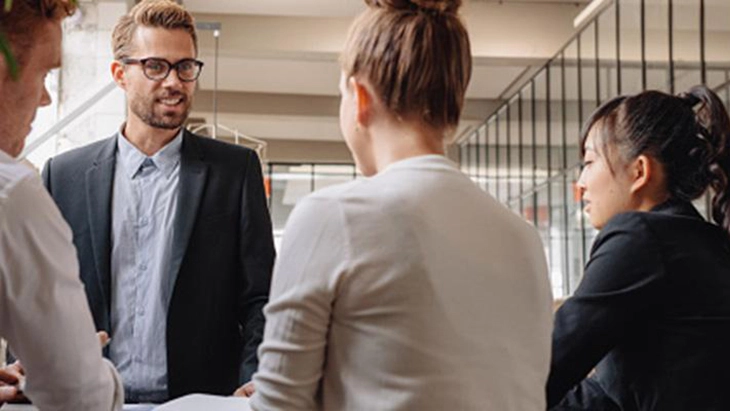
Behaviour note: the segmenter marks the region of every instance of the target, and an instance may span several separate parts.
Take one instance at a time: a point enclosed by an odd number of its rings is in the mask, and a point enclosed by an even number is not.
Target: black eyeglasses
[[[148,79],[155,81],[161,81],[167,78],[172,70],[175,69],[180,80],[184,82],[191,82],[197,80],[201,73],[204,63],[194,59],[184,59],[179,61],[174,64],[162,58],[150,58],[140,59],[124,58],[120,61],[125,64],[139,64],[143,67],[143,72]]]

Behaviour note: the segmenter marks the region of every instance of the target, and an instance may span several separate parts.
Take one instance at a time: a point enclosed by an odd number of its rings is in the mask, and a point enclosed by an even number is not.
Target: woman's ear
[[[350,86],[354,93],[356,100],[357,113],[356,114],[356,120],[359,125],[366,126],[368,125],[371,119],[373,107],[373,97],[368,87],[354,77],[350,77]]]
[[[631,186],[630,190],[633,195],[651,184],[656,171],[655,168],[658,165],[649,157],[642,154],[633,160],[628,171],[631,181]]]

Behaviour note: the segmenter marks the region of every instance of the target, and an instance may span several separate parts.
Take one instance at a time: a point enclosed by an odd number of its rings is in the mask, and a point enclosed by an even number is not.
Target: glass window
[[[552,283],[554,297],[558,298],[564,295],[563,288],[564,280],[562,274],[557,272],[554,268],[553,264],[554,262],[552,250],[553,243],[551,238],[550,225],[550,206],[549,193],[550,189],[549,182],[545,182],[539,186],[535,195],[535,208],[532,212],[536,223],[536,227],[541,238],[550,271],[551,285]]]
[[[568,232],[567,245],[568,253],[567,257],[568,263],[567,284],[566,288],[571,295],[574,292],[580,280],[586,260],[586,250],[587,246],[586,242],[585,219],[581,198],[581,194],[577,187],[577,182],[580,172],[580,166],[575,166],[565,175],[566,181],[567,195],[566,199],[567,211],[567,234]]]
[[[562,172],[565,168],[564,133],[564,97],[565,91],[563,81],[564,76],[562,54],[551,62],[549,72],[550,79],[549,90],[549,123],[550,153],[550,171],[552,176],[556,175]]]
[[[497,155],[496,144],[497,134],[496,117],[494,116],[489,119],[487,126],[487,150],[488,166],[487,179],[489,187],[489,192],[496,198],[498,198],[499,182],[497,172]]]
[[[275,244],[278,249],[289,215],[299,200],[315,190],[324,188],[331,185],[343,183],[356,179],[359,174],[353,164],[307,164],[285,163],[269,163],[267,175],[267,182],[269,194],[270,214],[272,219]]]
[[[698,0],[673,0],[674,11],[673,16],[673,37],[674,45],[673,49],[675,69],[675,93],[686,91],[695,85],[702,84],[701,57],[700,5]]]
[[[619,44],[621,81],[620,94],[631,94],[636,93],[644,89],[643,82],[642,47],[641,0],[620,0],[619,5],[620,16],[619,25],[619,34],[620,40]]]
[[[312,165],[306,165],[272,164],[271,169],[270,182],[271,186],[270,211],[275,233],[282,232],[284,228],[289,215],[296,204],[301,198],[307,195],[313,190]]]
[[[730,69],[722,71],[722,76],[726,80],[719,84],[724,84],[723,85],[715,88],[719,96],[725,105],[726,109],[730,110]]]
[[[536,184],[544,183],[548,176],[549,163],[548,162],[548,152],[547,148],[550,141],[549,136],[548,120],[547,89],[547,77],[546,70],[542,70],[534,80],[534,92],[536,107],[533,119],[535,124],[535,144],[534,148],[535,152],[535,170]]]
[[[468,138],[460,144],[460,157],[462,162],[461,165],[462,172],[468,176],[470,176],[470,172],[469,168],[470,164],[470,153],[469,140]]]
[[[549,218],[548,222],[549,226],[550,254],[550,264],[551,278],[558,283],[562,285],[562,296],[568,295],[569,291],[567,277],[568,279],[567,221],[566,217],[567,207],[565,201],[566,195],[565,191],[564,176],[560,175],[551,179],[548,187],[549,209],[548,207]],[[559,276],[560,282],[556,281]]]
[[[609,7],[602,12],[598,18],[597,24],[598,30],[598,48],[600,85],[599,96],[601,102],[608,100],[618,95],[617,56],[616,6],[613,2]]]
[[[519,200],[524,188],[522,183],[523,175],[523,166],[520,154],[522,147],[521,147],[519,114],[520,110],[519,94],[513,98],[509,104],[508,136],[509,158],[509,169],[510,199],[516,200],[515,209],[518,210],[522,208]]]
[[[563,77],[564,85],[563,111],[564,119],[564,134],[563,134],[565,150],[565,164],[564,168],[573,167],[580,163],[579,152],[579,136],[581,125],[581,120],[579,116],[579,110],[581,102],[579,98],[579,88],[581,84],[581,80],[578,70],[578,41],[572,43],[565,49],[564,56],[564,73]]]
[[[596,52],[597,47],[596,40],[596,32],[595,23],[586,27],[580,35],[580,59],[579,63],[580,69],[580,82],[579,96],[581,102],[579,106],[579,122],[581,125],[598,106],[599,102],[598,94],[600,87],[597,83],[600,81],[599,71]]]
[[[468,175],[467,166],[467,158],[468,158],[466,154],[465,143],[461,143],[458,145],[459,157],[459,161],[460,169],[463,173]]]
[[[469,174],[470,178],[476,180],[478,172],[479,163],[478,162],[478,149],[479,149],[478,145],[477,136],[474,134],[472,134],[469,139]]]
[[[669,57],[669,13],[668,0],[645,0],[645,35],[646,41],[645,48],[646,52],[647,78],[647,89],[661,90],[666,92],[670,91],[670,87],[669,74],[670,70]]]
[[[716,88],[727,82],[727,71],[730,66],[730,35],[728,31],[730,27],[730,3],[726,0],[705,0],[705,26],[706,56],[708,71],[708,86],[712,88]],[[723,93],[729,89],[724,88]]]
[[[521,134],[521,144],[522,148],[521,152],[523,175],[522,186],[522,192],[528,191],[532,189],[533,185],[534,172],[533,167],[534,162],[533,158],[534,150],[534,128],[533,115],[534,103],[532,89],[532,84],[528,84],[520,93],[520,112],[521,120],[520,124]]]
[[[498,153],[496,168],[497,168],[499,181],[498,197],[500,201],[506,203],[509,198],[509,184],[508,167],[509,167],[507,154],[508,150],[507,144],[508,120],[506,107],[498,111],[497,120],[498,129],[497,136],[497,145],[496,149]]]
[[[488,166],[486,154],[487,141],[486,136],[486,126],[483,125],[478,128],[476,132],[478,141],[478,150],[479,164],[477,176],[477,180],[479,187],[485,190],[488,190],[486,180],[487,170]]]

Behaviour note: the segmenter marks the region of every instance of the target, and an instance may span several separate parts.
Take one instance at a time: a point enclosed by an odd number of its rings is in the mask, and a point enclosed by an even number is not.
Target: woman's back
[[[302,207],[329,217],[331,229],[317,237],[311,247],[330,250],[331,266],[337,267],[328,273],[333,305],[323,383],[323,409],[420,409],[531,410],[544,409],[543,389],[549,364],[551,300],[543,249],[536,231],[479,189],[442,156],[422,156],[395,163],[375,177],[315,193]],[[291,267],[276,267],[281,276]]]
[[[289,219],[273,281],[264,341],[260,349],[260,366],[254,382],[257,391],[251,402],[253,409],[422,410],[536,411],[544,409],[544,383],[548,372],[551,300],[543,248],[534,229],[489,197],[443,156],[449,138],[458,128],[472,69],[469,37],[458,13],[462,0],[364,0],[368,7],[353,21],[341,58],[340,99],[340,127],[359,170],[369,178],[320,191],[301,201]]]

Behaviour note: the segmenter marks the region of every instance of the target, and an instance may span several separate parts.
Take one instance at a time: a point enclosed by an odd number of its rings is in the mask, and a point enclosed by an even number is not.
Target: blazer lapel
[[[172,249],[172,284],[174,285],[192,233],[205,187],[208,166],[203,160],[203,153],[195,140],[197,137],[185,131],[183,137],[181,152],[178,201],[175,219]]]
[[[111,281],[110,277],[111,265],[111,201],[115,166],[116,138],[112,137],[103,147],[96,161],[86,172],[86,190],[89,222],[92,248],[99,282],[105,301],[108,310],[110,310]]]

